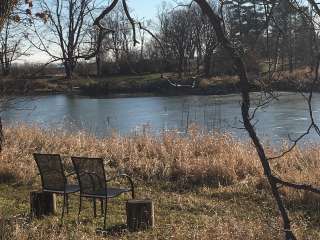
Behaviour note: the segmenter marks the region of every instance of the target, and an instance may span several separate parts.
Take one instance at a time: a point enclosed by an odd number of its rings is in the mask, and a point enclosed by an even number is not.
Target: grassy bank
[[[78,85],[82,93],[88,95],[103,95],[119,93],[163,93],[170,88],[169,84],[165,79],[161,78],[161,74],[145,74],[141,75],[131,75],[113,76],[100,78],[82,79],[78,79]]]
[[[96,79],[83,79],[78,82],[78,84],[82,93],[90,95],[94,95],[118,93],[148,93],[169,95],[190,94],[204,95],[217,94],[225,94],[236,93],[240,91],[238,77],[234,76],[225,75],[209,77],[199,76],[193,78],[191,77],[178,78],[177,74],[169,73],[165,73],[162,78],[160,74],[135,75],[127,76],[118,76]],[[303,67],[294,70],[293,72],[285,71],[276,72],[271,75],[270,76],[266,73],[260,75],[249,73],[250,86],[252,91],[270,90],[273,91],[308,91],[312,82],[314,73],[307,67]],[[314,86],[315,91],[320,91],[320,86]],[[177,87],[170,84],[178,84],[182,87]],[[168,78],[172,83],[168,83]],[[194,87],[190,87],[195,82]]]
[[[103,77],[102,78],[90,77],[85,77],[75,76],[72,82],[68,81],[61,75],[56,75],[40,76],[27,79],[14,79],[10,78],[2,80],[0,90],[10,94],[23,94],[27,93],[31,94],[48,93],[69,93],[72,85],[74,92],[92,96],[114,94],[149,94],[170,95],[193,94],[203,95],[204,94],[226,94],[239,92],[238,79],[236,76],[228,76],[202,77],[178,79],[176,74],[166,73],[162,75],[157,73],[155,74],[127,75]],[[283,91],[308,91],[313,75],[308,68],[295,69],[292,73],[286,71],[275,73],[270,78],[265,74],[260,76],[249,74],[252,91],[268,90]],[[171,84],[187,85],[187,87],[176,87]],[[315,91],[320,91],[320,86],[315,86]],[[190,87],[195,80],[195,88]],[[168,83],[169,78],[172,84]]]
[[[64,227],[60,229],[58,225],[58,216],[32,222],[28,217],[29,190],[39,188],[39,179],[32,156],[32,152],[60,153],[69,165],[69,156],[76,155],[103,157],[108,160],[108,166],[119,169],[123,169],[135,178],[138,186],[138,198],[151,197],[156,203],[156,229],[140,233],[116,232],[106,238],[111,239],[256,239],[281,239],[281,233],[279,229],[280,221],[267,185],[263,176],[257,156],[250,143],[240,142],[228,135],[214,134],[202,134],[195,129],[186,137],[182,137],[175,133],[167,133],[157,137],[144,134],[126,137],[116,135],[101,140],[83,133],[71,135],[60,131],[45,131],[35,127],[17,126],[19,127],[5,129],[6,145],[0,157],[0,211],[2,219],[0,223],[0,239],[100,239],[94,234],[95,227],[101,223],[101,218],[93,219],[91,210],[88,204],[79,225],[76,220],[78,201],[77,197],[72,198],[73,207]],[[294,226],[295,231],[300,239],[319,239],[320,235],[319,219],[320,215],[319,198],[310,194],[282,189]],[[272,162],[274,170],[287,179],[320,185],[319,167],[320,161],[318,146],[309,146],[304,150],[297,149],[282,159]],[[112,201],[109,219],[109,227],[125,222],[123,198]],[[272,154],[272,148],[267,148],[268,153]]]
[[[71,87],[73,87],[73,91],[89,95],[103,95],[115,93],[128,93],[161,92],[161,89],[166,89],[168,85],[166,80],[161,78],[161,74],[126,75],[103,77],[104,78],[75,76],[72,82],[64,78],[63,74],[51,75],[35,76],[28,78],[25,77],[21,78],[14,78],[9,76],[1,81],[0,90],[10,94],[22,94],[27,93],[31,94],[40,93],[67,93],[71,91]]]

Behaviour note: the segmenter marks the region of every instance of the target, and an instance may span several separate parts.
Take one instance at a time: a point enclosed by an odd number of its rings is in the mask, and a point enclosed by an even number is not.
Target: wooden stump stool
[[[133,200],[128,200],[126,204],[127,220],[127,224],[129,231],[137,231],[146,229],[152,227],[154,227],[154,206],[152,200],[139,200],[131,199]]]
[[[41,218],[39,217],[51,215],[56,213],[56,197],[54,194],[46,192],[36,191],[32,191],[34,192],[30,192],[30,203],[31,215],[32,217]]]

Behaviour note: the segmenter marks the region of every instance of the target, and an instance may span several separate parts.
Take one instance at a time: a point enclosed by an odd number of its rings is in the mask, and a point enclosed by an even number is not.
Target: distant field
[[[32,156],[32,152],[60,153],[67,161],[71,155],[95,156],[113,160],[108,161],[108,166],[123,169],[136,179],[138,198],[151,198],[155,201],[156,225],[154,230],[137,233],[119,232],[106,238],[111,239],[216,239],[227,240],[260,239],[264,240],[281,239],[280,223],[274,202],[270,195],[269,188],[262,174],[260,164],[254,150],[249,143],[242,143],[227,135],[213,134],[202,134],[195,129],[190,132],[188,137],[184,138],[175,133],[167,133],[159,137],[144,134],[127,137],[114,136],[103,139],[97,139],[84,133],[70,135],[60,131],[44,131],[36,127],[18,126],[20,127],[5,129],[6,145],[0,157],[0,210],[2,221],[0,221],[0,239],[49,239],[100,239],[95,233],[95,228],[101,225],[102,218],[93,219],[91,204],[87,203],[79,225],[76,221],[78,198],[72,196],[71,203],[72,207],[70,215],[66,217],[64,228],[58,228],[59,216],[50,217],[42,220],[30,221],[28,217],[29,207],[29,191],[39,188],[39,177]],[[281,189],[294,224],[294,230],[300,239],[320,239],[319,216],[319,197],[312,194]],[[308,182],[320,186],[319,166],[320,162],[317,145],[302,150],[296,149],[284,158],[272,163],[273,167],[278,174],[290,180]],[[124,197],[111,201],[107,226],[111,227],[125,222]],[[272,154],[272,149],[268,148],[268,153]]]

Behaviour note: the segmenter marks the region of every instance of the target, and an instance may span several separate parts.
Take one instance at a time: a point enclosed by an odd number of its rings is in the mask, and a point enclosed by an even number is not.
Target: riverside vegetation
[[[187,136],[181,136],[177,133],[170,132],[155,136],[144,133],[124,137],[115,134],[107,138],[100,139],[85,133],[70,134],[59,130],[45,130],[38,127],[21,125],[5,129],[6,143],[0,158],[0,193],[0,239],[101,239],[95,233],[95,229],[101,222],[101,218],[93,219],[91,206],[88,202],[79,224],[77,219],[78,196],[71,197],[72,207],[63,227],[59,228],[59,216],[48,217],[41,220],[29,220],[29,191],[39,188],[40,182],[32,155],[35,152],[60,153],[68,166],[70,157],[76,155],[102,157],[106,159],[107,166],[113,169],[121,169],[133,176],[136,181],[138,198],[151,198],[155,201],[156,226],[154,230],[137,233],[116,230],[111,232],[107,239],[252,239],[280,239],[282,233],[278,227],[280,221],[270,194],[268,185],[264,178],[257,155],[249,142],[241,142],[228,134],[214,133],[202,133],[195,128],[191,129]],[[319,197],[309,193],[284,189],[281,190],[295,225],[294,231],[300,239],[319,239],[320,235],[319,219],[320,215]],[[277,173],[293,181],[311,183],[320,186],[319,165],[320,156],[317,145],[309,145],[302,148],[297,148],[281,159],[272,161],[273,167]],[[108,219],[109,228],[125,222],[124,197],[111,201]],[[269,146],[268,153],[275,154],[273,149]]]
[[[233,75],[223,75],[210,77],[200,76],[193,77],[187,76],[181,79],[174,73],[151,73],[147,74],[116,75],[107,77],[97,77],[93,75],[79,75],[72,80],[73,92],[94,96],[125,93],[126,94],[148,94],[171,95],[180,95],[193,94],[200,95],[223,94],[234,93],[239,92],[238,77]],[[0,91],[4,91],[10,95],[61,93],[70,93],[70,82],[60,75],[47,74],[36,76],[28,76],[24,69],[20,74],[18,69],[17,76],[10,76],[1,80]],[[268,73],[261,76],[254,74],[250,74],[250,86],[253,91],[258,91],[265,89],[280,91],[308,91],[314,75],[309,67],[303,67],[294,70],[291,74],[289,71],[282,71],[272,74],[269,80]],[[186,85],[188,87],[174,87],[168,82],[168,78],[174,84]],[[315,91],[320,92],[319,86],[315,86]],[[190,87],[194,82],[194,87]]]

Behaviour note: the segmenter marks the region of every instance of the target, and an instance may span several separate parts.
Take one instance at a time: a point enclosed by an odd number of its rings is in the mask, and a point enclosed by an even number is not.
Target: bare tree
[[[106,35],[102,45],[102,49],[104,50],[105,56],[112,59],[115,63],[116,67],[116,71],[120,72],[122,71],[121,66],[125,62],[130,61],[130,54],[131,50],[129,45],[130,45],[130,33],[129,23],[125,16],[124,11],[122,7],[116,7],[107,17],[103,19],[103,25],[107,27],[112,30],[111,34]]]
[[[9,14],[10,14],[12,7],[13,9],[14,4],[12,1],[8,0],[5,0],[0,2],[0,29],[1,31],[3,26],[7,20]],[[2,150],[3,142],[4,142],[4,138],[2,124],[1,117],[0,119],[0,150]]]
[[[17,3],[17,1],[9,0],[4,0],[0,2],[0,30],[1,32],[4,25],[8,19],[10,15],[12,10],[15,6]],[[3,147],[4,139],[3,129],[2,120],[0,116],[0,151],[1,151]],[[9,102],[7,97],[5,97],[2,93],[0,96],[0,104],[1,106],[8,103]]]
[[[25,46],[25,38],[23,32],[24,31],[21,27],[19,23],[15,19],[13,15],[5,24],[0,34],[0,60],[2,71],[3,76],[7,76],[11,70],[12,63],[17,60],[23,56],[27,56],[31,46]]]
[[[193,42],[194,38],[193,31],[193,21],[191,13],[187,10],[183,9],[179,9],[168,13],[161,13],[161,18],[160,25],[161,29],[160,38],[164,45],[168,54],[172,56],[177,63],[177,70],[180,78],[181,78],[186,66],[188,61],[194,57],[195,49]]]
[[[0,3],[0,30],[1,30],[4,24],[7,20],[13,8],[17,3],[17,1],[11,0],[2,0]]]
[[[10,23],[8,23],[12,20],[19,23],[21,19],[19,15],[14,15],[12,11],[19,4],[19,0],[2,0],[0,3],[0,32],[2,32],[4,27],[8,32],[7,28]],[[0,78],[0,114],[4,111],[15,108],[17,104],[24,102],[24,98],[19,98],[19,99],[14,96],[8,96],[6,89],[3,85],[3,80],[4,79]],[[2,119],[0,115],[0,153],[2,150],[5,138],[4,136],[3,129]],[[8,50],[7,55],[7,59],[8,57],[10,62],[10,60],[14,60],[17,53],[18,48],[19,44],[15,44],[14,51]],[[32,0],[26,0],[24,3],[28,5],[27,11],[25,13],[29,15],[32,4]],[[9,36],[7,40],[8,42],[7,50],[9,48]],[[8,64],[11,65],[12,61]],[[11,15],[11,20],[10,18]],[[9,60],[4,60],[7,61]]]
[[[41,0],[40,5],[42,13],[45,13],[48,18],[48,23],[44,25],[44,32],[39,31],[39,26],[34,25],[33,30],[34,38],[29,37],[31,44],[39,50],[47,53],[52,59],[52,61],[59,61],[61,60],[64,67],[66,78],[70,80],[71,79],[76,66],[79,59],[87,59],[96,55],[91,53],[96,51],[96,46],[92,46],[92,42],[89,37],[92,30],[91,23],[93,12],[96,8],[93,0]]]

